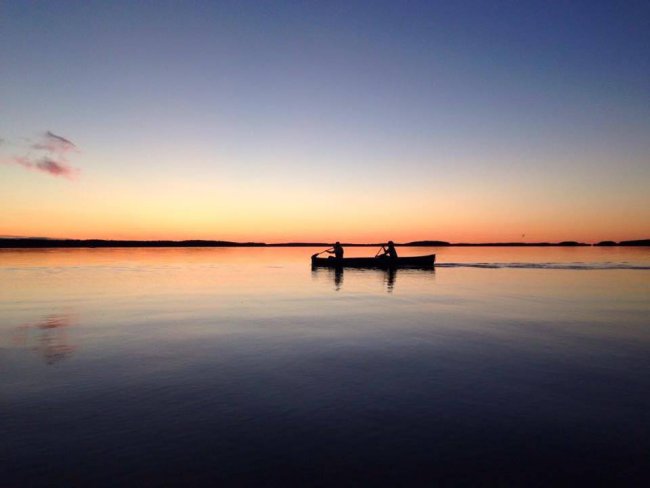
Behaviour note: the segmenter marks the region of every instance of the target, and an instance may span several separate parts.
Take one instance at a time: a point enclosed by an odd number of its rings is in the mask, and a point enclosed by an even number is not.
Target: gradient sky
[[[182,239],[362,241],[436,239],[459,241],[624,240],[650,237],[650,2],[583,2],[378,2],[153,2],[28,2],[7,0],[0,7],[0,235],[84,238]]]

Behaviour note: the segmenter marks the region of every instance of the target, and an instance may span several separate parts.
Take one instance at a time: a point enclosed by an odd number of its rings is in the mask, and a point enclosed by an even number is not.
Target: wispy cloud
[[[59,154],[64,154],[70,151],[76,150],[76,145],[69,140],[61,136],[55,134],[48,130],[42,137],[41,141],[34,143],[31,147],[37,150],[43,150]]]
[[[13,156],[7,162],[17,164],[27,169],[38,171],[54,176],[60,176],[68,178],[72,178],[79,174],[80,170],[71,166],[68,161],[67,156],[69,152],[79,152],[77,146],[70,140],[62,136],[55,134],[49,130],[43,134],[37,142],[28,141],[28,148],[26,154],[22,156]]]
[[[15,157],[14,162],[26,168],[44,172],[56,176],[63,176],[71,178],[77,174],[79,170],[70,166],[65,163],[56,161],[45,156],[39,159],[31,159],[27,157]]]
[[[61,163],[46,157],[36,163],[37,169],[55,175],[61,175],[70,176],[76,171],[72,168]]]

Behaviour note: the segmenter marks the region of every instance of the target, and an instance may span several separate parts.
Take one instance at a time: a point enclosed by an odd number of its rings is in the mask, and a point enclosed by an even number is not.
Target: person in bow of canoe
[[[342,246],[339,241],[337,241],[331,250],[327,250],[328,253],[333,254],[336,259],[342,259],[344,254],[344,251]]]
[[[382,246],[383,254],[379,257],[387,257],[393,259],[397,259],[398,257],[397,250],[396,252],[395,246],[392,240],[387,242],[387,244]]]

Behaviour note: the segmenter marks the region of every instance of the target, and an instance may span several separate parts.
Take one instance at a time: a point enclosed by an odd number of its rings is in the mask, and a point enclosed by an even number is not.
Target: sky
[[[316,241],[377,242],[433,239],[457,242],[503,241],[620,240],[650,238],[650,4],[646,1],[606,2],[322,1],[269,2],[59,1],[7,1],[0,4],[0,235],[122,239],[214,239],[269,242]]]

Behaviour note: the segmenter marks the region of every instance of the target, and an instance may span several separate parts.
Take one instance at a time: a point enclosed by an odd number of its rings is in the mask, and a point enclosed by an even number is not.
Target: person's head
[[[336,241],[335,245],[338,246],[340,246],[340,242],[338,241]]]
[[[388,242],[389,245],[394,245],[393,241],[391,240],[389,241]]]

